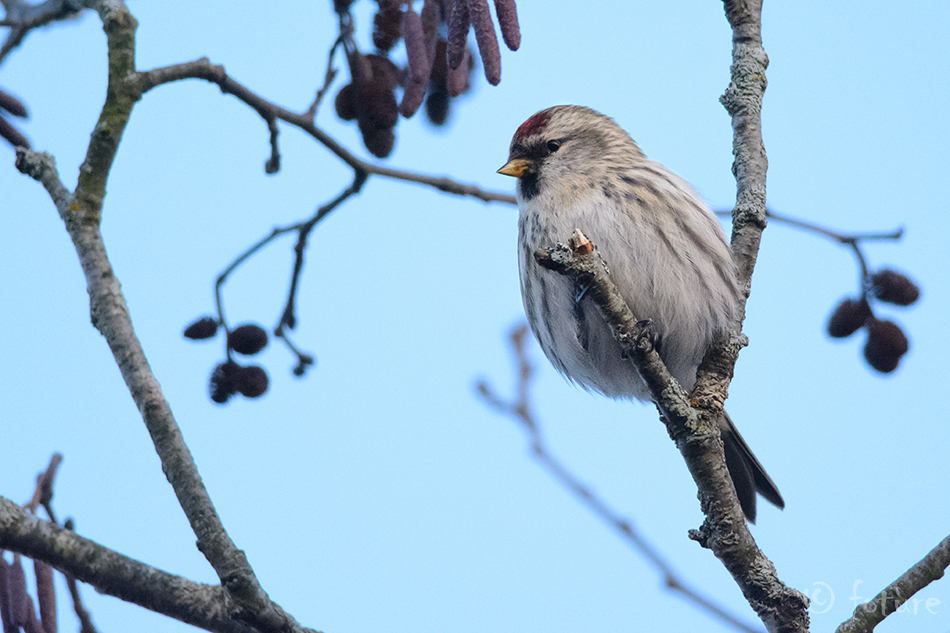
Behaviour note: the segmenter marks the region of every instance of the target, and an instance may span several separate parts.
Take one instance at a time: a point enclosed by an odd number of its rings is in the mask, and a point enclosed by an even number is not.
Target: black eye
[[[547,142],[546,146],[549,152],[553,153],[557,152],[561,145],[561,142],[557,140],[551,140]]]

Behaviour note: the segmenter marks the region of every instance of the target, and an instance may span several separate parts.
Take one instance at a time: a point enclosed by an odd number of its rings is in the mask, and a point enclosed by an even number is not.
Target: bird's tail
[[[780,509],[784,508],[784,501],[776,486],[750,449],[727,414],[724,411],[720,423],[720,431],[724,447],[726,464],[734,484],[739,501],[745,515],[750,523],[754,523],[756,516],[756,492]]]

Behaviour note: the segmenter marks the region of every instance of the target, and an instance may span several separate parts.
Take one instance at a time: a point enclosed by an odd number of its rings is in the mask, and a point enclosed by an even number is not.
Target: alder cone
[[[238,391],[244,396],[248,398],[256,398],[261,396],[267,391],[269,382],[268,377],[264,369],[258,366],[253,366],[242,367],[236,381]]]
[[[847,298],[839,304],[829,320],[828,327],[828,333],[831,337],[838,338],[848,337],[862,327],[872,315],[870,307],[864,298],[858,299]]]
[[[372,37],[374,45],[379,50],[385,52],[391,50],[401,36],[401,26],[403,15],[398,5],[390,5],[386,2],[374,16]]]
[[[216,335],[218,327],[218,321],[212,317],[202,317],[188,326],[184,332],[184,336],[189,339],[196,340],[200,340],[212,338]]]
[[[916,302],[920,295],[920,288],[906,276],[891,269],[884,269],[872,275],[872,285],[875,296],[882,301],[898,305],[907,306]]]
[[[247,324],[238,327],[228,333],[228,346],[234,351],[244,355],[253,355],[258,353],[267,345],[268,339],[267,332],[259,326],[254,324]]]
[[[351,83],[342,87],[338,93],[335,100],[335,109],[338,116],[341,120],[352,120],[357,118],[358,114],[358,103],[357,105],[358,92],[355,86]]]
[[[226,403],[237,391],[236,379],[242,369],[238,364],[232,361],[227,361],[216,366],[212,373],[209,383],[209,393],[210,397],[215,403],[222,404]]]
[[[875,369],[883,373],[890,373],[896,369],[902,356],[910,349],[908,340],[900,327],[891,321],[872,319],[868,325],[868,339],[865,345],[864,352],[865,359]]]

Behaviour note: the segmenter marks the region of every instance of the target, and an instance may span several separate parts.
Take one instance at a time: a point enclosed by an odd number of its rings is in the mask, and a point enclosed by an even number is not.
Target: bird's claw
[[[636,346],[646,352],[653,350],[659,351],[661,343],[661,337],[658,327],[652,319],[644,319],[639,321],[635,324],[638,331],[636,335]]]
[[[574,285],[574,299],[575,303],[579,304],[593,284],[593,277],[584,280],[578,279]]]

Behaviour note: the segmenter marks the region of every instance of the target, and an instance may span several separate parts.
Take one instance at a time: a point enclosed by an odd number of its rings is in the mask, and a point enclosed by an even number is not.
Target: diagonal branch
[[[99,591],[206,630],[224,633],[252,633],[255,629],[230,617],[227,595],[221,587],[197,583],[139,562],[77,535],[72,531],[36,517],[10,500],[0,497],[0,549],[7,549],[37,560],[42,560],[66,574],[96,587]]]
[[[525,350],[525,342],[528,331],[528,324],[520,324],[509,336],[518,369],[516,388],[517,397],[510,401],[503,399],[483,380],[477,384],[478,393],[490,407],[520,423],[531,445],[531,451],[545,469],[578,500],[619,534],[626,543],[642,554],[661,576],[665,586],[696,606],[738,630],[748,633],[757,633],[756,629],[747,624],[692,586],[674,569],[672,565],[636,527],[632,522],[615,510],[553,454],[546,442],[530,402],[529,386],[534,370]]]
[[[232,95],[255,110],[270,127],[274,120],[281,120],[304,131],[325,147],[356,172],[415,183],[431,187],[446,193],[471,197],[487,202],[516,203],[513,195],[485,190],[473,185],[467,185],[446,177],[436,177],[387,167],[362,160],[347,149],[314,123],[310,112],[296,113],[268,101],[233,79],[227,74],[222,66],[213,64],[205,57],[191,62],[163,67],[137,73],[136,82],[139,96],[162,84],[187,79],[202,79],[218,86],[223,93]]]
[[[197,538],[197,545],[214,569],[228,595],[229,616],[252,624],[261,631],[304,631],[300,625],[269,598],[257,579],[244,554],[229,537],[215,509],[171,410],[150,367],[134,330],[129,312],[117,278],[108,259],[99,226],[107,178],[133,106],[140,96],[136,88],[137,75],[134,70],[135,30],[137,23],[120,0],[103,0],[94,4],[106,31],[109,56],[109,80],[106,100],[90,142],[75,192],[70,194],[62,184],[49,156],[18,148],[17,168],[44,184],[56,204],[76,249],[86,279],[93,324],[105,337],[130,392],[142,416],[162,463],[163,469]]]
[[[5,0],[3,4],[6,11],[6,16],[0,23],[4,27],[10,27],[10,31],[0,48],[0,63],[4,60],[13,50],[21,44],[30,31],[36,28],[44,26],[54,21],[68,18],[74,15],[82,9],[81,2],[77,0],[48,0],[31,4],[25,0]]]
[[[631,311],[610,278],[596,248],[576,230],[569,247],[559,244],[554,249],[538,251],[535,256],[540,265],[570,277],[574,283],[587,288],[586,296],[592,299],[620,345],[624,356],[632,361],[649,390],[697,485],[701,507],[707,518],[700,530],[691,531],[690,536],[715,554],[733,576],[746,598],[770,631],[788,633],[807,631],[807,599],[781,582],[771,562],[757,546],[748,529],[727,469],[716,422],[722,407],[697,408],[694,394],[687,394],[669,372],[653,346],[648,329]]]
[[[950,564],[950,535],[944,539],[922,559],[883,590],[869,602],[857,606],[853,616],[838,627],[836,633],[869,633],[890,614],[894,612],[913,595],[934,581],[943,577],[945,571]]]

